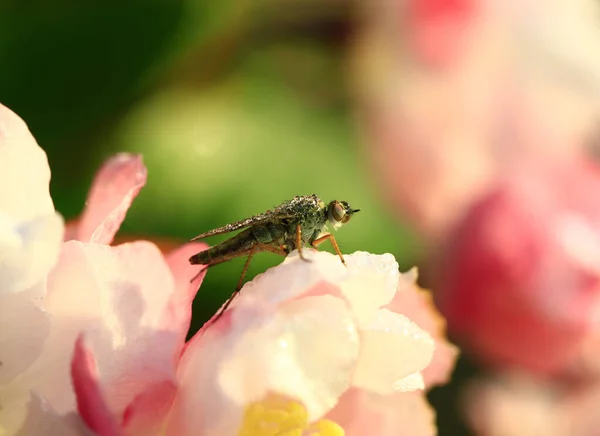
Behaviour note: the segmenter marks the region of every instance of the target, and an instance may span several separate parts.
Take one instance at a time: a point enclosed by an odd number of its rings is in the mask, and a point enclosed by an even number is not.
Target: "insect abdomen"
[[[243,255],[247,253],[257,242],[250,229],[247,229],[232,238],[198,253],[189,258],[190,264],[200,264],[209,266],[224,262]]]
[[[276,241],[283,239],[286,233],[286,229],[284,225],[273,223],[264,223],[266,224],[255,225],[250,229],[256,241],[262,244],[270,244]]]

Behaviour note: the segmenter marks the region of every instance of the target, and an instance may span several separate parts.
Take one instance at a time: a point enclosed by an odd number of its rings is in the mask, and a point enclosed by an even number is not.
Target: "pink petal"
[[[16,221],[28,221],[36,218],[54,213],[54,207],[49,192],[50,171],[45,153],[38,145],[22,119],[6,107],[0,104],[0,184],[3,188],[0,192],[0,211]]]
[[[414,392],[397,393],[393,395],[383,396],[372,394],[356,389],[351,389],[342,396],[338,404],[326,417],[342,426],[346,436],[363,436],[367,435],[388,436],[433,436],[437,435],[434,412],[422,393]]]
[[[206,273],[206,269],[190,284],[190,280],[204,267],[190,264],[188,260],[190,256],[206,248],[206,244],[198,243],[190,243],[169,253],[166,259],[167,263],[170,268],[175,279],[175,287],[176,291],[165,311],[162,323],[167,326],[179,326],[179,345],[176,349],[182,350],[190,323],[191,317],[191,304]],[[123,416],[123,427],[128,435],[158,434],[164,426],[164,419],[171,407],[178,387],[170,380],[164,380],[150,385],[147,389],[134,398],[132,402],[127,406]]]
[[[60,290],[60,294],[53,294],[50,303],[54,315],[76,313],[80,316],[86,316],[79,307],[85,297],[79,295],[82,289],[87,289],[87,298],[91,311],[87,326],[94,318],[102,324],[92,330],[88,329],[88,340],[97,357],[106,397],[113,411],[120,415],[131,400],[149,386],[161,380],[174,378],[175,364],[180,352],[181,338],[190,326],[180,322],[171,325],[163,323],[174,320],[167,315],[172,309],[173,301],[179,299],[172,275],[160,252],[153,244],[142,242],[126,244],[116,247],[80,244],[75,241],[65,244],[64,266],[53,274],[53,287]]]
[[[181,307],[173,302],[183,298],[180,294],[189,295],[188,289],[177,288],[169,268],[157,247],[147,242],[137,242],[113,247],[96,244],[85,244],[78,241],[64,242],[60,260],[48,280],[48,294],[44,302],[46,310],[53,315],[52,329],[43,352],[38,359],[19,380],[23,389],[34,389],[48,398],[60,414],[74,410],[75,402],[73,392],[63,387],[69,385],[69,368],[74,340],[82,331],[86,332],[86,342],[96,357],[102,388],[111,411],[120,419],[126,407],[140,394],[156,383],[165,380],[174,380],[176,363],[181,352],[182,340],[189,326],[186,312],[180,317],[172,317],[173,307]]]
[[[65,225],[64,241],[67,241],[77,239],[80,224],[79,219],[74,219],[66,222]]]
[[[126,409],[123,416],[123,427],[127,435],[149,435],[160,434],[164,426],[166,417],[171,407],[177,391],[177,386],[170,381],[166,380],[150,385],[145,391],[138,395]]]
[[[39,355],[50,330],[50,316],[33,303],[34,289],[25,292],[6,294],[0,294],[0,349],[2,353],[0,368],[0,386],[7,383],[17,375],[24,371]]]
[[[81,241],[105,244],[110,244],[118,230],[133,200],[146,182],[147,172],[140,155],[132,155],[123,153],[115,156],[105,163],[96,176],[86,204],[86,208],[80,221],[77,239]]]
[[[192,304],[197,292],[201,285],[206,274],[206,270],[205,266],[191,265],[188,259],[194,254],[207,248],[207,245],[202,243],[189,243],[169,253],[166,257],[166,262],[170,269],[175,281],[175,292],[164,314],[163,324],[174,328],[180,332],[180,349],[183,349],[185,341],[190,325],[192,313]]]
[[[428,389],[432,387],[445,384],[449,382],[453,372],[459,352],[459,348],[443,339],[436,339],[434,355],[430,363],[422,372],[422,374],[426,388]]]
[[[118,436],[122,434],[117,423],[106,402],[100,386],[100,382],[97,368],[92,351],[85,345],[83,336],[79,336],[75,343],[75,348],[71,368],[72,381],[77,400],[77,408],[81,416],[88,426],[100,436]]]
[[[178,249],[189,241],[168,237],[164,237],[153,235],[147,235],[147,236],[136,234],[129,234],[121,232],[116,235],[111,244],[112,245],[120,245],[124,243],[133,242],[140,240],[147,240],[153,243],[165,254]]]
[[[407,10],[409,35],[408,39],[416,56],[420,61],[443,67],[454,62],[469,41],[468,36],[468,31],[477,21],[478,2],[471,0],[409,0]]]
[[[431,362],[422,372],[427,388],[448,382],[458,355],[458,348],[447,341],[445,334],[445,320],[435,307],[430,293],[419,288],[413,283],[401,283],[400,287],[393,300],[387,307],[391,310],[404,315],[421,328],[429,332],[435,341],[435,351]]]

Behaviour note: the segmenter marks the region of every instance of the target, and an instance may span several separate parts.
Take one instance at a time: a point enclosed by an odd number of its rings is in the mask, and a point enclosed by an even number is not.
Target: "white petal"
[[[0,294],[0,349],[2,353],[0,368],[0,386],[7,383],[20,373],[24,371],[39,355],[50,330],[50,316],[36,305],[33,301],[41,291],[37,289],[31,289],[25,292],[16,293]],[[44,288],[42,284],[37,288]]]
[[[55,211],[49,192],[50,171],[45,152],[39,147],[23,121],[9,109],[0,104],[0,278],[0,293],[24,291],[40,282],[56,262],[64,231],[62,219]]]
[[[183,436],[202,434],[209,436],[232,436],[237,433],[245,406],[250,402],[258,400],[270,391],[288,394],[304,403],[312,417],[317,418],[331,408],[349,384],[358,353],[358,337],[351,315],[343,301],[331,296],[323,295],[294,300],[283,304],[276,309],[253,306],[239,308],[229,321],[211,327],[196,335],[189,343],[179,365],[178,378],[180,385],[165,434]]]
[[[257,302],[277,304],[300,295],[308,290],[319,282],[326,281],[337,285],[346,275],[347,271],[338,257],[329,253],[306,249],[303,254],[310,262],[300,259],[296,250],[287,256],[283,263],[256,276],[252,281],[245,284],[238,298],[235,299],[232,305],[253,304]]]
[[[368,323],[378,308],[390,302],[396,291],[399,277],[398,264],[392,254],[376,255],[360,251],[350,255],[344,255],[347,267],[343,266],[338,256],[325,252],[306,249],[303,253],[312,262],[306,262],[299,258],[297,251],[292,252],[282,264],[259,275],[255,279],[244,286],[239,297],[234,301],[233,305],[251,304],[257,301],[278,303],[302,294],[321,281],[325,281],[341,288],[344,297],[348,300],[359,323]]]
[[[58,415],[44,399],[32,393],[31,398],[28,404],[26,421],[15,436],[37,436],[41,435],[48,436],[92,436],[92,432],[88,430],[79,417],[75,414],[64,416]]]
[[[386,309],[381,309],[371,324],[360,332],[361,336],[361,345],[360,356],[354,376],[354,385],[380,394],[388,394],[398,390],[410,390],[421,385],[423,380],[415,380],[415,376],[403,381],[403,378],[423,370],[431,361],[435,347],[433,338],[403,315],[397,314]]]
[[[30,221],[20,223],[13,220],[7,215],[0,212],[0,270],[0,276],[2,280],[0,284],[0,294],[10,292],[21,292],[35,285],[44,279],[50,270],[56,263],[62,242],[64,231],[64,224],[62,218],[57,214],[44,215]]]
[[[50,171],[45,153],[38,145],[25,124],[17,115],[0,103],[0,187],[0,211],[16,222],[25,222],[54,213],[54,208],[49,192]]]
[[[417,372],[404,377],[394,382],[393,387],[394,391],[403,392],[407,392],[419,390],[424,390],[425,386],[424,379],[421,373]]]
[[[343,301],[331,296],[325,295],[289,301],[281,306],[273,318],[246,329],[229,358],[223,362],[219,375],[221,385],[225,393],[241,404],[259,400],[271,391],[299,399],[305,406],[312,420],[321,416],[334,406],[338,398],[349,386],[358,353],[358,337],[353,320]]]
[[[379,307],[386,305],[393,299],[397,288],[400,275],[397,262],[392,254],[377,255],[365,252],[357,252],[345,257],[348,266],[347,275],[341,285],[342,292],[349,301],[360,325],[370,322]]]

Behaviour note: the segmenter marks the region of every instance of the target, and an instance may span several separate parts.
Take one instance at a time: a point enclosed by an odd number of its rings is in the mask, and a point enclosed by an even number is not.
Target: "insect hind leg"
[[[267,251],[284,256],[288,255],[285,250],[281,248],[266,244],[257,244],[248,252],[248,257],[246,261],[236,289],[222,307],[216,317],[215,317],[213,322],[216,322],[223,314],[228,308],[235,297],[239,294],[242,287],[244,278],[247,273],[251,260],[256,253],[262,251]]]
[[[252,258],[257,251],[261,247],[255,246],[250,250],[237,286],[235,290],[229,298],[221,308],[217,315],[214,319],[214,323],[220,318],[227,309],[236,296],[238,295],[241,289],[243,284],[243,280],[247,272]]]

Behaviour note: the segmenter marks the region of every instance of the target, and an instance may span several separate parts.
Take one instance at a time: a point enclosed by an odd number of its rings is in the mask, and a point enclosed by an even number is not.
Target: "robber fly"
[[[309,245],[315,248],[328,239],[345,266],[345,260],[333,235],[325,230],[328,225],[336,229],[348,222],[354,213],[359,212],[359,209],[352,209],[347,202],[334,200],[326,205],[316,194],[304,196],[297,196],[273,209],[201,234],[190,240],[195,241],[212,236],[244,229],[240,233],[217,245],[193,255],[189,260],[191,264],[201,264],[210,267],[243,256],[248,256],[236,289],[220,311],[215,320],[220,317],[240,290],[251,260],[256,253],[267,251],[284,256],[297,249],[300,258],[307,261],[302,252],[303,246]]]

